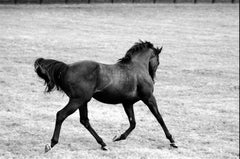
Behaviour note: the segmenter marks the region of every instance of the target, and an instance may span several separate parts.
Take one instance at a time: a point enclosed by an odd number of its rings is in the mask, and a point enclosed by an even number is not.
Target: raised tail
[[[36,71],[37,75],[45,81],[46,88],[45,90],[46,92],[50,92],[56,88],[58,90],[63,90],[64,88],[64,78],[68,69],[68,65],[63,62],[57,61],[58,60],[48,59],[39,58],[35,60],[34,65],[35,73]]]

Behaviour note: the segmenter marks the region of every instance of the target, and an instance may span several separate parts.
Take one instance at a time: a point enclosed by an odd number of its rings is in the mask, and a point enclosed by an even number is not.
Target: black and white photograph
[[[239,159],[239,0],[0,0],[0,159]]]

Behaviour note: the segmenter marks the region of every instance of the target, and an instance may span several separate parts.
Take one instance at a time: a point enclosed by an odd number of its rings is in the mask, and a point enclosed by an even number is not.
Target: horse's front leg
[[[132,131],[135,128],[136,124],[135,117],[134,113],[133,104],[123,104],[124,109],[128,117],[128,118],[130,125],[128,129],[122,134],[119,136],[115,136],[113,139],[113,141],[116,141],[125,140],[127,137]]]
[[[101,146],[102,150],[108,150],[108,149],[106,145],[102,139],[91,126],[89,122],[88,116],[88,112],[87,103],[86,103],[82,105],[81,105],[79,109],[80,117],[80,123],[84,125],[84,126],[93,136],[96,140]]]
[[[70,115],[76,111],[79,107],[79,100],[75,99],[70,99],[69,102],[64,108],[57,112],[56,116],[56,120],[55,127],[52,139],[51,140],[51,145],[48,145],[48,143],[45,147],[45,152],[47,152],[58,143],[61,127],[64,120]]]
[[[143,101],[148,107],[152,113],[156,118],[160,124],[163,129],[166,136],[169,140],[171,144],[170,145],[175,148],[177,148],[177,147],[173,138],[166,126],[164,121],[161,115],[158,110],[157,104],[154,96],[153,95],[151,96],[149,97],[151,98],[143,99]]]

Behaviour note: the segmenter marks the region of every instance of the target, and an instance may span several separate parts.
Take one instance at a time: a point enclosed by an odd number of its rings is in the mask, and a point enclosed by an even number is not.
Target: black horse
[[[45,145],[45,151],[47,152],[58,143],[61,126],[64,120],[78,109],[80,114],[80,123],[84,125],[87,130],[92,134],[103,150],[107,150],[106,144],[90,125],[88,117],[88,111],[87,104],[91,99],[92,97],[101,102],[111,104],[115,104],[122,103],[122,104],[130,122],[130,126],[123,134],[114,137],[113,141],[125,140],[127,137],[135,127],[136,124],[134,115],[133,104],[140,100],[141,100],[145,103],[161,125],[167,138],[170,142],[172,147],[177,147],[158,110],[157,104],[153,94],[154,86],[153,88],[155,74],[159,64],[159,55],[163,48],[155,48],[152,43],[140,41],[136,43],[127,51],[126,55],[115,64],[111,65],[104,64],[92,61],[81,61],[69,65],[59,61],[48,59],[38,58],[34,64],[35,70],[39,77],[45,81],[46,87],[45,91],[50,92],[56,89],[65,92],[69,99],[69,103],[64,108],[57,112],[55,128],[53,136],[51,140],[51,145]]]

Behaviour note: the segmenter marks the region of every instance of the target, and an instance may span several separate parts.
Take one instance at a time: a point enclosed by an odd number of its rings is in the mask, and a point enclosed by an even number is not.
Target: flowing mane
[[[135,43],[127,52],[124,57],[119,59],[118,62],[124,64],[129,63],[131,61],[132,57],[134,54],[139,52],[144,49],[148,48],[150,49],[154,49],[154,48],[153,44],[147,41],[144,42],[140,40],[140,41]]]

